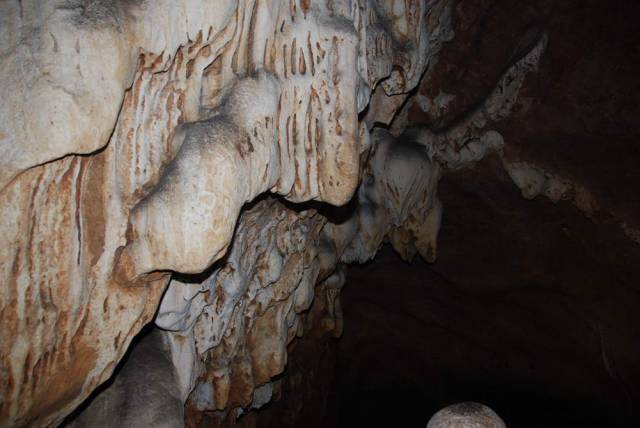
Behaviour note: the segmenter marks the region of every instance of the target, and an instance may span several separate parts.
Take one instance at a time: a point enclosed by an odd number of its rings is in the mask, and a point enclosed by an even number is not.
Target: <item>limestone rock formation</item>
[[[391,131],[406,110],[406,123],[441,135],[482,106],[505,71],[505,64],[519,58],[535,41],[542,27],[549,40],[536,72],[527,75],[511,114],[500,122],[488,122],[483,132],[494,130],[502,136],[502,147],[468,169],[444,169],[437,189],[444,213],[438,241],[438,260],[429,267],[416,260],[410,267],[399,261],[387,265],[379,253],[366,276],[351,267],[344,300],[346,335],[337,345],[338,360],[352,361],[336,372],[347,420],[395,425],[399,418],[424,426],[431,412],[422,409],[470,399],[490,403],[510,426],[631,426],[637,418],[638,384],[637,282],[640,251],[633,231],[638,228],[638,118],[639,57],[639,35],[631,18],[640,12],[638,2],[572,1],[479,0],[459,2],[454,14],[455,38],[444,47],[437,62],[391,124]]]
[[[0,3],[0,98],[0,421],[0,426],[56,426],[113,373],[138,331],[153,321],[158,328],[145,345],[171,370],[167,384],[159,383],[175,402],[186,403],[187,417],[194,426],[209,416],[232,423],[238,415],[266,404],[279,386],[273,378],[284,370],[293,340],[311,330],[339,335],[343,325],[339,296],[345,277],[343,263],[369,260],[386,240],[407,260],[417,255],[434,261],[442,211],[436,188],[442,171],[470,166],[488,153],[502,150],[505,141],[492,125],[510,115],[525,75],[537,66],[548,39],[539,33],[509,66],[492,93],[466,119],[444,129],[425,127],[405,129],[410,107],[425,100],[412,91],[431,73],[444,42],[452,39],[452,0],[325,0],[228,0],[8,1]],[[589,208],[584,191],[537,168],[504,160],[514,180],[529,197],[539,193]],[[88,405],[85,418],[99,406],[107,408],[132,393],[131,380],[117,379]],[[144,414],[122,416],[129,423],[149,423]],[[143,376],[126,363],[117,376]],[[177,409],[167,420],[182,421],[182,406]],[[146,359],[141,349],[132,353],[131,361]],[[446,95],[434,103],[447,105]]]
[[[216,385],[215,397],[206,394],[207,386],[196,386],[196,402],[209,409],[248,404],[258,388],[284,367],[286,342],[297,332],[296,314],[310,306],[316,281],[331,274],[334,265],[321,266],[316,257],[323,218],[305,210],[298,214],[274,201],[257,204],[245,214],[247,224],[236,224],[243,205],[268,191],[296,203],[312,200],[338,205],[349,202],[361,175],[360,159],[366,159],[368,128],[358,118],[376,87],[391,96],[412,90],[447,38],[451,1],[272,1],[91,1],[78,0],[10,1],[0,4],[2,51],[0,73],[0,169],[1,251],[0,333],[1,425],[56,425],[111,374],[137,332],[153,318],[165,294],[158,325],[176,332],[171,347],[183,400],[194,383],[197,364],[208,361],[203,373]],[[257,362],[252,352],[272,355]],[[257,225],[275,228],[266,235]],[[223,351],[228,360],[211,360]],[[255,396],[269,395],[263,387]]]

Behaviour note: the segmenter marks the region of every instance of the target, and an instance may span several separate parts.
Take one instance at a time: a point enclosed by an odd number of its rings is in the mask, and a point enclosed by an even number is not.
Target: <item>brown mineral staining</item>
[[[34,388],[32,399],[36,403],[22,423],[26,424],[39,425],[45,423],[51,413],[62,408],[82,391],[84,379],[93,368],[98,355],[93,347],[73,338],[70,353],[71,358],[62,362],[58,362],[56,366],[49,369],[39,369],[40,366],[35,367],[31,383]],[[75,376],[68,376],[71,372]]]
[[[293,75],[297,74],[297,40],[298,39],[294,38],[291,47],[291,56],[290,60],[291,68],[291,72]]]
[[[300,48],[298,57],[299,61],[298,67],[300,71],[301,76],[302,75],[306,74],[306,65],[304,52],[302,48]]]
[[[309,56],[309,62],[312,76],[315,76],[316,70],[315,72],[315,67],[314,54],[312,45],[311,40],[311,33],[309,32],[307,36],[307,49]]]
[[[2,140],[18,149],[0,157],[2,195],[0,233],[7,256],[0,319],[4,333],[0,359],[8,380],[0,387],[4,399],[1,425],[57,424],[99,384],[105,381],[142,325],[153,318],[172,270],[194,274],[245,243],[232,241],[236,227],[250,227],[250,221],[236,226],[242,205],[271,190],[294,202],[349,200],[347,185],[358,176],[357,160],[349,153],[358,151],[356,106],[358,66],[368,62],[350,17],[335,18],[339,5],[292,1],[288,3],[254,2],[251,11],[241,2],[224,11],[222,3],[185,4],[181,1],[124,8],[97,1],[85,15],[117,24],[93,26],[91,33],[52,18],[45,26],[34,14],[33,39],[46,29],[55,35],[59,54],[66,41],[72,56],[50,55],[48,43],[35,61],[33,74],[20,75],[11,64],[20,64],[15,45],[7,46],[11,59],[1,77],[14,84],[17,95],[1,106]],[[287,344],[302,331],[300,315],[292,309],[296,293],[304,306],[319,272],[314,250],[323,217],[297,213],[271,200],[249,216],[287,237],[253,231],[241,239],[263,245],[266,253],[242,264],[245,271],[261,260],[256,279],[275,298],[236,296],[227,290],[208,294],[213,312],[193,317],[212,330],[227,309],[238,307],[229,330],[213,332],[217,358],[233,348],[221,338],[226,334],[247,342],[232,363],[234,377],[219,375],[220,391],[228,390],[234,403],[249,405],[254,389],[285,369]],[[30,80],[43,66],[38,58],[52,60],[42,84]],[[19,117],[14,127],[15,111],[27,111],[47,125],[44,135],[37,120]],[[9,2],[0,11],[11,23],[21,20]],[[240,269],[229,264],[225,274],[237,282]],[[243,82],[253,89],[244,97],[236,91]],[[61,70],[81,68],[72,81]],[[165,204],[152,213],[151,200]],[[327,174],[340,189],[328,186]],[[374,76],[372,86],[387,76]],[[96,67],[96,51],[104,61]],[[264,117],[276,119],[263,126]],[[198,127],[203,134],[188,134]],[[17,351],[18,361],[8,361]],[[225,409],[226,400],[215,403]],[[215,21],[225,15],[229,22]],[[195,358],[206,359],[204,351]],[[40,344],[33,337],[46,338]]]
[[[311,0],[301,0],[301,3],[300,1],[302,11],[305,16],[305,17],[309,10],[311,2]]]
[[[285,43],[282,48],[282,55],[283,67],[284,77],[286,78],[288,77],[289,69],[288,63],[289,59],[287,53],[287,46]]]
[[[85,243],[89,262],[89,266],[94,267],[104,250],[105,242],[105,228],[106,226],[104,193],[90,191],[104,181],[104,156],[98,154],[98,156],[83,160],[87,165],[84,169],[86,176],[84,187],[85,191],[82,194],[82,199],[77,208],[82,211],[84,227],[86,231]]]
[[[191,59],[187,62],[186,73],[186,78],[190,78],[192,74],[194,69],[195,59]]]

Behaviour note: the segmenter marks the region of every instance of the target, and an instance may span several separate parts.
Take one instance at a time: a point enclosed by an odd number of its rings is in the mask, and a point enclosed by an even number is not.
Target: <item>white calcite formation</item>
[[[591,217],[598,209],[598,205],[590,191],[585,187],[573,182],[569,179],[560,177],[533,164],[526,162],[511,161],[503,157],[502,162],[504,167],[513,182],[521,191],[523,197],[527,199],[532,199],[540,195],[546,197],[555,203],[564,200],[569,201],[587,217]]]
[[[544,41],[512,69],[486,107],[468,122],[439,136],[422,129],[414,140],[398,142],[390,133],[373,126],[391,121],[451,33],[451,0],[272,0],[97,0],[8,0],[0,3],[0,318],[0,426],[56,426],[113,372],[135,335],[152,320],[163,330],[161,342],[174,367],[175,396],[195,409],[236,415],[270,401],[273,377],[285,369],[288,343],[303,334],[309,313],[328,330],[339,336],[342,326],[339,292],[346,278],[341,262],[367,260],[386,239],[407,259],[416,254],[433,261],[442,209],[435,192],[442,168],[459,168],[502,146],[501,136],[492,131],[480,132],[488,121],[501,119],[509,109],[526,72],[538,61]],[[358,193],[345,218],[337,218],[326,203],[338,206],[350,201]]]
[[[137,332],[154,317],[173,274],[157,324],[194,341],[172,340],[183,397],[203,372],[214,387],[214,395],[199,394],[196,400],[208,408],[222,408],[229,402],[247,405],[253,391],[284,368],[286,341],[298,333],[296,315],[310,305],[317,280],[333,271],[337,256],[323,258],[333,265],[319,266],[319,235],[325,220],[320,214],[294,209],[274,200],[260,202],[247,211],[240,225],[236,225],[242,206],[268,191],[293,202],[318,201],[339,205],[349,201],[359,182],[361,158],[366,158],[368,130],[357,118],[368,104],[371,92],[380,85],[388,96],[413,90],[447,32],[450,1],[264,1],[144,0],[94,1],[73,0],[27,1],[8,0],[0,4],[0,38],[3,42],[0,69],[0,240],[0,326],[0,426],[57,424],[111,374]],[[200,284],[187,276],[211,272]]]
[[[345,223],[332,228],[334,240],[347,241],[342,258],[344,262],[361,262],[372,259],[384,241],[389,241],[397,252],[406,260],[410,260],[417,254],[428,261],[434,261],[437,253],[437,239],[442,213],[442,206],[437,197],[437,184],[443,170],[453,170],[470,167],[489,153],[502,151],[504,143],[502,136],[494,130],[486,129],[487,125],[502,120],[511,113],[526,75],[537,66],[547,44],[547,36],[541,35],[524,54],[511,65],[498,81],[494,89],[481,106],[447,129],[435,132],[426,127],[406,128],[402,125],[397,126],[401,131],[399,137],[392,136],[394,126],[390,131],[380,128],[374,129],[371,136],[373,148],[370,159],[365,168],[362,184],[359,189],[357,209],[354,216]],[[417,94],[411,102],[422,103],[421,96]],[[402,120],[402,114],[397,114],[395,121]]]

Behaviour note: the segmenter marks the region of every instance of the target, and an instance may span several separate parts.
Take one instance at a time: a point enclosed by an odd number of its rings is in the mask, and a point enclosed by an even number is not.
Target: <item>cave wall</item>
[[[436,260],[443,206],[437,185],[444,173],[471,167],[490,154],[527,199],[541,194],[554,202],[566,200],[592,220],[621,231],[627,241],[638,243],[633,180],[634,103],[627,96],[635,84],[630,69],[588,67],[594,63],[616,63],[618,49],[592,48],[597,40],[622,40],[607,32],[632,11],[593,0],[571,8],[543,0],[520,9],[517,1],[497,1],[266,1],[261,0],[4,1],[0,6],[1,65],[0,70],[0,258],[0,426],[56,425],[112,374],[136,334],[151,321],[163,330],[189,423],[234,424],[238,415],[262,406],[281,391],[296,388],[273,378],[282,372],[300,335],[322,338],[341,332],[340,290],[345,280],[341,264],[371,260],[385,240],[405,259]],[[559,67],[564,50],[573,45],[586,67]],[[603,79],[620,89],[604,95],[589,84]],[[581,19],[605,10],[601,22]],[[560,112],[577,107],[575,122]],[[563,29],[576,27],[573,37],[564,37]],[[589,79],[579,79],[581,70],[590,70]]]
[[[335,397],[316,396],[328,403],[321,426],[351,426],[355,423],[424,425],[433,412],[456,401],[476,400],[490,405],[512,426],[633,426],[637,418],[640,381],[637,284],[640,249],[637,238],[639,181],[637,177],[639,124],[637,71],[640,60],[638,34],[634,17],[638,15],[638,2],[481,0],[457,2],[452,15],[452,27],[457,36],[449,41],[414,93],[401,108],[389,130],[401,134],[393,125],[399,121],[444,136],[486,101],[505,72],[504,64],[522,55],[542,30],[549,40],[535,72],[526,75],[511,114],[489,125],[503,137],[500,149],[460,169],[444,168],[437,186],[443,210],[436,262],[427,266],[418,259],[406,266],[387,247],[370,265],[350,268],[342,298],[346,332],[327,358],[335,363],[321,377],[332,380]]]
[[[527,46],[538,30],[548,36],[548,47],[538,66],[538,71],[527,76],[511,115],[495,124],[495,128],[504,138],[503,163],[526,199],[539,195],[570,201],[588,217],[599,223],[611,223],[621,229],[631,241],[637,242],[640,214],[638,202],[638,163],[640,155],[636,141],[640,131],[637,119],[639,112],[637,67],[640,62],[639,37],[633,17],[640,13],[638,2],[621,0],[612,2],[596,0],[559,2],[540,0],[525,3],[508,0],[477,0],[458,2],[451,23],[456,36],[442,53],[438,62],[421,83],[418,93],[406,110],[409,122],[439,129],[448,127],[467,111],[483,101],[503,71],[503,64]],[[522,180],[527,175],[535,180]]]
[[[169,296],[165,307],[183,319],[168,319],[160,312],[159,324],[176,331],[173,354],[184,396],[200,374],[217,378],[216,401],[204,400],[207,407],[225,407],[224,388],[232,375],[227,366],[235,363],[232,404],[248,404],[255,386],[283,369],[283,344],[296,329],[296,313],[309,305],[320,270],[316,247],[322,218],[309,213],[295,214],[277,202],[265,203],[245,215],[247,224],[236,224],[242,206],[267,191],[293,202],[320,201],[338,205],[349,201],[360,179],[360,158],[369,150],[368,128],[357,119],[374,90],[389,95],[411,91],[449,33],[450,2],[302,1],[70,1],[3,1],[2,6],[1,132],[0,207],[2,211],[0,257],[2,277],[0,325],[1,418],[3,426],[56,424],[111,374],[136,333],[156,316],[163,295]],[[201,368],[206,355],[239,346],[237,361]],[[250,351],[272,353],[271,363],[258,364],[247,358]],[[176,294],[195,298],[187,308],[170,306]],[[229,249],[235,230],[239,236],[232,247],[251,251],[257,260]],[[208,273],[201,286],[180,275],[200,275]],[[323,269],[330,272],[338,259],[334,254]],[[268,342],[252,345],[251,332]],[[291,234],[274,237],[278,226]],[[266,236],[257,225],[275,228]],[[238,301],[247,313],[233,312]],[[260,286],[268,289],[252,302]],[[228,260],[211,268],[228,253]],[[250,367],[252,376],[242,376]]]

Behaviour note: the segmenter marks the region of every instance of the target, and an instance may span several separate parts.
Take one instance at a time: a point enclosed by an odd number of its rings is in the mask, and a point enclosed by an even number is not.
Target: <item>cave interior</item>
[[[88,208],[74,218],[88,238],[72,229],[68,234],[86,253],[77,252],[78,272],[91,280],[63,279],[67,284],[93,284],[68,295],[83,296],[67,306],[42,303],[42,319],[10,315],[12,284],[1,296],[1,373],[7,380],[0,406],[0,426],[321,427],[384,426],[425,427],[631,427],[640,419],[640,29],[640,2],[617,0],[426,0],[407,3],[397,15],[392,6],[376,8],[383,30],[394,26],[399,14],[437,16],[441,23],[429,28],[433,52],[425,60],[411,35],[397,51],[361,107],[358,80],[342,69],[358,62],[345,55],[327,65],[340,70],[329,84],[331,128],[295,128],[324,102],[313,88],[307,108],[291,111],[291,136],[316,133],[317,143],[332,132],[346,139],[314,160],[262,166],[257,160],[275,155],[259,147],[280,119],[280,106],[301,94],[312,67],[322,67],[325,53],[305,62],[293,41],[282,78],[278,66],[268,73],[224,49],[249,50],[255,40],[245,31],[219,30],[224,42],[203,47],[202,35],[175,48],[221,57],[200,67],[197,59],[157,56],[168,64],[160,71],[134,73],[105,146],[69,152],[15,173],[1,191],[3,212],[27,213],[19,192],[45,192],[46,203],[34,196],[30,210],[45,212],[52,201],[67,193]],[[157,103],[179,131],[147,131],[151,137],[180,142],[157,159],[128,164],[118,141],[128,138],[125,126]],[[119,177],[148,167],[160,173],[131,183],[119,179],[103,192],[48,191],[66,178],[46,180],[55,168],[77,168],[85,189],[100,188],[111,170]],[[499,418],[477,425],[429,423],[433,415],[450,405],[469,402],[487,405]],[[24,228],[7,213],[1,230],[27,230],[51,244],[52,264],[65,265],[60,235],[48,235],[45,214]],[[152,87],[186,79],[184,99],[189,99],[191,68],[202,75],[195,109]],[[88,21],[93,6],[126,28],[125,11],[146,2],[126,1],[82,6]],[[210,162],[207,145],[195,141],[213,135],[220,141],[237,141],[240,161],[225,152]],[[41,258],[17,251],[0,255],[6,284],[21,276],[23,257]],[[345,136],[360,132],[369,142],[347,157],[336,160],[336,169],[326,168],[348,143]],[[201,189],[221,180],[219,207],[206,206]],[[234,67],[255,71],[226,93],[221,82],[238,73]],[[291,16],[313,16],[325,11],[297,0]],[[347,35],[344,17],[313,23]],[[123,202],[113,210],[126,214],[109,221],[108,201],[121,190]],[[48,356],[66,350],[77,363],[46,362]],[[39,303],[56,285],[48,273],[39,288]],[[298,168],[312,175],[337,175],[300,184]],[[246,132],[242,121],[254,115],[268,120]],[[6,249],[33,242],[6,233]],[[260,109],[271,96],[278,103],[277,116]],[[414,76],[392,61],[422,64]],[[218,229],[174,228],[174,224],[195,224],[201,221]],[[157,67],[161,60],[140,56],[138,67]],[[66,319],[82,341],[66,342]],[[349,179],[353,180],[352,190],[325,190]],[[91,223],[107,231],[93,245]],[[82,346],[96,336],[96,357]],[[394,91],[396,71],[409,87]],[[15,339],[36,331],[39,343]],[[191,249],[213,241],[204,254]],[[256,13],[258,26],[272,18]],[[24,388],[15,375],[23,365]],[[136,102],[135,92],[152,94]],[[73,317],[88,307],[82,322]],[[154,240],[166,230],[167,242]],[[185,121],[173,113],[183,107]],[[107,232],[120,221],[119,232]]]

